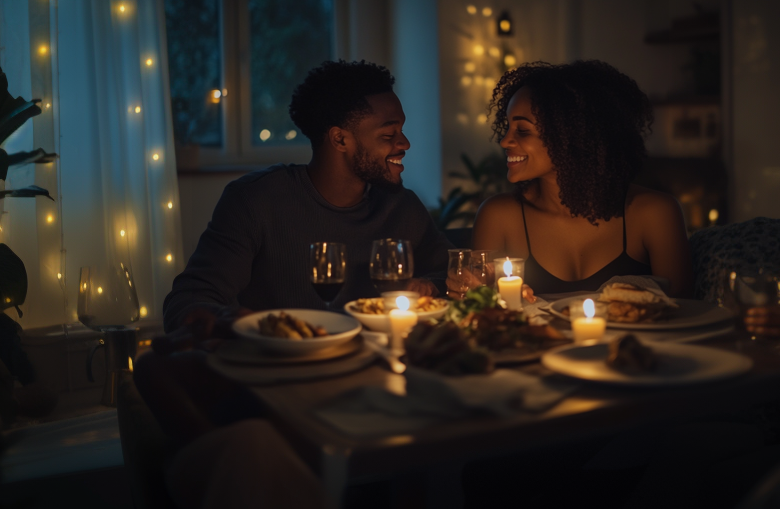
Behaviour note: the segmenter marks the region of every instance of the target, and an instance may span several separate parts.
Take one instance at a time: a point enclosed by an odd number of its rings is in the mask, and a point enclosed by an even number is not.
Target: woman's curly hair
[[[504,74],[494,89],[488,111],[497,110],[493,126],[494,138],[503,139],[509,128],[507,110],[509,101],[520,88],[526,86],[531,90],[531,102],[541,139],[556,170],[562,204],[569,208],[573,216],[584,217],[594,224],[599,221],[623,216],[627,189],[639,170],[646,156],[644,137],[650,133],[653,120],[652,106],[648,98],[639,88],[635,81],[605,62],[590,60],[558,65],[541,62],[527,63]],[[522,193],[531,182],[523,182],[518,184],[518,192]]]
[[[348,62],[340,60],[323,62],[321,66],[310,70],[304,81],[294,90],[288,112],[293,122],[311,142],[314,149],[323,142],[325,134],[333,125],[351,130],[364,115],[372,112],[366,96],[392,91],[395,80],[387,68],[363,61]]]

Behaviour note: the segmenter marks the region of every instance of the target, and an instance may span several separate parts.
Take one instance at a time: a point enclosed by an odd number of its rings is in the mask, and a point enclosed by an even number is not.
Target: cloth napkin
[[[430,371],[409,367],[404,374],[406,378],[406,394],[393,393],[383,388],[370,386],[344,394],[317,412],[319,417],[343,432],[355,435],[386,435],[411,432],[439,421],[488,414],[505,417],[522,412],[541,412],[553,406],[577,388],[575,384],[528,375],[515,370],[499,369],[488,375],[445,376]]]
[[[641,289],[649,291],[667,299],[667,293],[670,288],[670,283],[668,279],[655,276],[646,276],[628,275],[626,276],[614,276],[606,282],[599,288],[597,293],[601,293],[604,288],[614,283],[624,283],[633,285]]]

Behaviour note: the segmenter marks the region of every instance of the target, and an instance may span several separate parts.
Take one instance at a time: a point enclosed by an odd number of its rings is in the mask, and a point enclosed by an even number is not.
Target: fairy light
[[[287,140],[291,140],[297,137],[297,131],[295,130],[291,130],[286,133],[285,138]]]
[[[141,108],[140,106],[136,106],[134,109],[135,113],[139,113],[141,112]]]
[[[52,223],[54,220],[54,216],[52,214],[48,214],[46,218],[46,222],[48,223]]]
[[[38,49],[39,54],[41,55],[45,55],[47,54],[49,50],[48,46],[44,45],[40,45]]]
[[[474,79],[474,83],[479,86],[483,85],[484,83],[484,77],[482,76],[475,76]]]
[[[507,67],[511,67],[515,65],[516,65],[517,61],[515,56],[511,54],[507,54],[504,58],[504,63]]]
[[[464,76],[461,78],[461,82],[463,86],[467,86],[471,85],[472,81],[472,77],[470,76]]]
[[[219,103],[221,99],[222,93],[220,90],[216,89],[211,91],[210,95],[210,99],[212,103],[217,104]]]
[[[484,7],[482,10],[482,15],[485,17],[489,17],[491,16],[493,11],[492,10],[490,7]]]
[[[46,109],[48,109],[52,106],[51,105],[50,103],[46,103],[45,106]]]
[[[57,275],[57,279],[60,280],[62,279],[62,274],[58,272]]]
[[[126,233],[124,229],[123,229],[121,230],[120,231],[120,236],[123,237],[124,237]]]
[[[158,153],[154,153],[152,156],[152,159],[155,161],[159,160],[160,157]]]
[[[167,204],[168,209],[172,209],[173,208],[173,204],[172,201],[169,201]]]
[[[140,315],[142,318],[147,316],[148,312],[147,308],[145,306],[141,306],[139,312],[140,310]]]
[[[474,54],[478,56],[480,56],[484,54],[484,47],[481,45],[475,45],[473,49]]]
[[[222,95],[223,97],[227,97],[228,93],[228,90],[225,88],[223,88],[222,91]]]
[[[126,10],[126,6],[123,4],[121,4],[118,6],[118,10],[122,13],[124,13]]]
[[[500,51],[498,47],[491,47],[488,52],[489,52],[490,56],[496,58],[500,57]]]
[[[467,62],[464,66],[464,70],[469,73],[471,73],[475,71],[476,67],[476,65],[472,62]]]
[[[267,129],[263,129],[259,134],[259,138],[264,142],[271,138],[271,131]]]
[[[477,10],[476,6],[472,5],[468,5],[466,8],[467,12],[471,15],[473,15],[477,13]]]
[[[168,253],[170,254],[167,254],[166,259],[168,262],[172,262],[173,256],[172,258],[172,254]]]
[[[500,29],[504,32],[509,32],[511,28],[511,22],[505,19],[500,21],[499,25]]]
[[[148,67],[151,67],[153,64],[153,59],[149,58],[145,61],[145,62]]]
[[[97,293],[102,295],[103,291],[102,287],[98,287],[97,289]]]
[[[491,88],[491,89],[496,86],[496,81],[494,78],[488,77],[487,79],[486,77],[484,83],[487,88]]]
[[[487,115],[485,114],[479,114],[477,118],[477,122],[481,124],[485,124],[487,121]]]

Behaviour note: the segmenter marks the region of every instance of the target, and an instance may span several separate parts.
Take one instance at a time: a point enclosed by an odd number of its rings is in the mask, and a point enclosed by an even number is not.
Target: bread
[[[628,283],[613,283],[605,288],[598,300],[607,303],[608,321],[626,323],[635,323],[648,322],[658,319],[671,310],[679,307],[674,301],[665,295],[642,289]]]

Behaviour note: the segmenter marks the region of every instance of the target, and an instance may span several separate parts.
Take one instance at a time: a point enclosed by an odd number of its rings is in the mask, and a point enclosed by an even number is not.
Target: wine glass
[[[137,347],[136,329],[129,328],[125,325],[136,321],[140,318],[140,308],[130,268],[119,262],[119,265],[91,266],[82,267],[80,271],[77,313],[80,322],[91,329],[102,333],[102,338],[92,349],[87,359],[86,367],[88,381],[94,381],[92,370],[92,359],[99,348],[104,348],[106,357],[106,374],[102,402],[105,406],[116,406],[118,381],[122,370],[131,370]]]
[[[745,318],[749,309],[754,308],[770,308],[780,306],[780,276],[759,270],[742,270],[738,271],[728,271],[727,286],[730,299],[723,303],[728,306],[729,300],[733,299],[732,308],[739,313],[738,323],[741,330],[746,331]],[[750,338],[754,340],[768,336],[765,334],[750,333]]]
[[[410,241],[399,239],[382,239],[373,241],[370,264],[370,277],[375,288],[380,294],[384,292],[405,290],[409,281],[412,277],[414,272],[414,266],[412,250]]]
[[[316,242],[310,245],[310,256],[311,282],[317,294],[325,303],[328,310],[343,287],[346,273],[346,247],[343,243],[327,242]]]
[[[110,265],[102,266],[86,266],[81,268],[80,272],[78,302],[78,318],[81,323],[93,330],[104,332],[114,330],[125,330],[127,324],[138,320],[140,316],[140,308],[131,272],[125,264],[121,263],[117,266]]]

